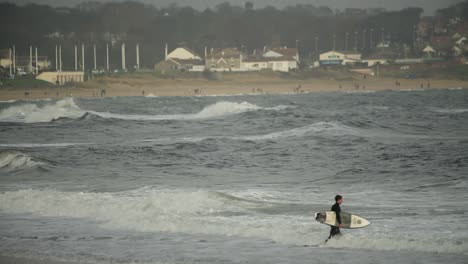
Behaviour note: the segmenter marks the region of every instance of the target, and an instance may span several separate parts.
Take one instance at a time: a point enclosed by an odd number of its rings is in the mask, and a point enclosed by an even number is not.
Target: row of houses
[[[267,69],[283,72],[296,71],[299,65],[299,55],[297,49],[284,47],[278,48],[265,49],[261,52],[254,51],[252,55],[235,48],[228,48],[205,50],[205,56],[203,58],[195,52],[185,47],[180,47],[168,53],[166,47],[165,60],[155,65],[155,70],[160,72],[181,71],[199,72],[207,70],[214,72],[238,72],[257,71]]]
[[[432,53],[438,56],[460,56],[468,52],[468,21],[465,20],[459,17],[449,17],[438,16],[434,17],[422,17],[415,27],[415,45],[419,48],[430,46],[427,51],[431,50]]]

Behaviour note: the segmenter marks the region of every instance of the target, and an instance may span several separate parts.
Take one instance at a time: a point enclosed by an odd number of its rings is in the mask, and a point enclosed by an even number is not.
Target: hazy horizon
[[[254,8],[262,8],[269,5],[279,8],[283,8],[289,5],[304,4],[312,4],[318,6],[327,6],[333,9],[358,8],[384,8],[390,10],[399,10],[408,7],[420,7],[424,9],[424,15],[432,15],[437,9],[444,8],[463,1],[464,0],[447,0],[443,1],[437,0],[395,0],[391,1],[381,0],[350,0],[346,1],[338,0],[256,0],[249,0],[254,4]],[[182,6],[192,6],[193,8],[202,10],[208,8],[212,8],[221,3],[228,2],[233,5],[241,5],[249,1],[241,0],[135,0],[147,4],[152,4],[158,7],[164,7],[170,4],[175,3]],[[20,5],[31,3],[50,5],[56,7],[60,6],[71,7],[83,2],[90,1],[88,0],[71,0],[67,1],[59,0],[18,0],[14,1],[8,0],[0,0],[0,2],[11,2]],[[122,0],[93,0],[96,2],[122,2]]]

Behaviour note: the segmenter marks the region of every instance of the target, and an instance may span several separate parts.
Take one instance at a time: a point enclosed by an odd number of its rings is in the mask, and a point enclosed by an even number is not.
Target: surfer
[[[343,199],[341,195],[336,195],[335,198],[335,203],[332,207],[331,210],[335,212],[336,216],[336,220],[338,223],[339,224],[338,227],[332,226],[331,225],[331,229],[329,237],[327,240],[327,241],[331,238],[337,235],[341,235],[340,228],[342,228],[343,227],[341,219],[341,214],[340,216],[341,210],[340,206],[342,203]]]

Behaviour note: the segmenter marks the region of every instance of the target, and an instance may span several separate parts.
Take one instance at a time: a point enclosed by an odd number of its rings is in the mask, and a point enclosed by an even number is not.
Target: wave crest
[[[44,163],[38,161],[34,161],[31,157],[25,154],[17,152],[3,152],[5,153],[0,153],[0,169],[4,169],[9,171],[18,170],[44,165]]]
[[[32,123],[43,122],[50,122],[62,118],[78,118],[86,114],[86,112],[79,108],[74,101],[73,98],[65,98],[57,101],[53,104],[48,104],[43,106],[39,106],[35,104],[29,104],[16,105],[9,107],[5,109],[0,112],[0,122]]]
[[[131,115],[100,112],[89,111],[89,113],[96,115],[103,118],[111,118],[127,120],[152,121],[165,120],[187,120],[206,119],[215,118],[242,113],[244,112],[257,110],[262,108],[250,103],[245,102],[241,103],[233,102],[219,102],[207,106],[197,113],[164,115]]]

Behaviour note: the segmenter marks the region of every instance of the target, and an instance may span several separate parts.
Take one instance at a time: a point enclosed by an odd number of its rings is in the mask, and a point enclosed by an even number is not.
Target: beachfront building
[[[201,57],[195,52],[187,48],[183,47],[178,47],[180,48],[177,48],[168,54],[166,56],[166,60],[170,59],[189,60],[201,60]]]
[[[433,57],[433,56],[436,52],[436,50],[429,45],[427,45],[423,50],[424,54],[426,54],[426,57],[430,58]]]
[[[180,47],[167,54],[167,47],[166,50],[165,60],[160,62],[155,65],[155,70],[164,73],[178,71],[176,72],[195,71],[204,71],[205,66],[202,59],[198,54],[191,50],[184,47]]]
[[[206,55],[205,62],[205,67],[209,70],[215,72],[240,71],[246,71],[241,68],[243,57],[247,56],[242,52],[236,48],[224,48],[222,49],[211,49],[210,53]]]
[[[267,60],[268,68],[274,71],[278,71],[285,72],[293,71],[298,69],[299,60],[299,56],[297,48],[289,48],[285,47],[283,48],[274,48],[270,49],[263,54],[262,57]]]
[[[60,72],[52,71],[54,72],[43,72],[36,77],[36,79],[43,80],[56,85],[62,85],[67,83],[71,83],[84,82],[84,72],[80,71]]]
[[[168,59],[159,63],[155,65],[155,70],[162,73],[172,72],[176,71],[177,72],[200,71],[204,71],[204,64],[202,60],[190,59],[182,59],[170,58]]]
[[[272,71],[276,71],[287,72],[296,70],[298,68],[299,60],[297,49],[293,48],[275,48],[273,49],[265,50],[264,54],[258,55],[250,55],[242,57],[241,66],[241,71],[257,71],[265,69],[271,69]]]
[[[363,64],[369,66],[367,67],[372,67],[378,65],[385,65],[389,64],[389,61],[387,59],[379,58],[368,58],[366,59],[362,59],[361,62]]]
[[[242,57],[241,69],[244,71],[259,71],[264,69],[268,69],[268,59],[260,56],[256,56],[250,55],[243,58]]]
[[[361,53],[356,52],[352,51],[331,51],[323,53],[319,55],[319,61],[320,65],[324,66],[337,65],[350,65],[358,63],[362,62],[361,61],[361,57],[362,57]]]

